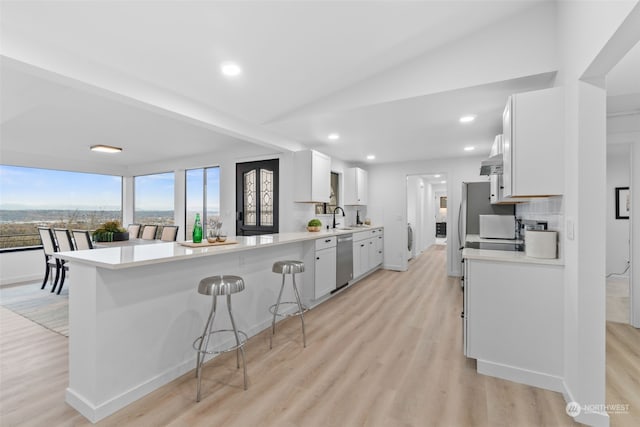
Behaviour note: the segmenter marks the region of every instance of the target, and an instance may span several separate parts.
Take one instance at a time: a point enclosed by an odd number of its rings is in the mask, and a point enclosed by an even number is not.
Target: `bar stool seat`
[[[202,335],[195,339],[192,346],[197,353],[196,375],[197,379],[197,394],[196,399],[199,403],[201,392],[201,373],[205,355],[225,353],[236,350],[237,368],[240,367],[240,356],[242,356],[244,377],[244,389],[247,390],[247,378],[244,348],[248,338],[246,333],[237,329],[231,306],[231,295],[242,291],[246,288],[244,281],[240,276],[225,275],[206,277],[200,281],[198,287],[198,293],[212,297],[212,306]],[[216,313],[218,296],[226,296],[229,316],[232,325],[232,329],[227,329],[213,330],[212,328]],[[223,349],[210,350],[208,346],[212,335],[232,332],[235,338],[235,344]]]
[[[269,312],[273,315],[272,326],[272,333],[270,337],[270,348],[272,348],[273,338],[275,334],[276,317],[283,317],[300,316],[302,327],[303,341],[303,345],[306,349],[306,339],[304,319],[304,314],[309,309],[302,304],[295,280],[295,274],[301,273],[305,271],[304,263],[302,261],[290,260],[276,261],[272,267],[272,272],[277,273],[282,275],[282,282],[278,297],[277,302],[269,307]],[[292,277],[292,284],[296,301],[281,301],[283,291],[285,284],[285,278],[289,273]],[[280,313],[281,306],[297,305],[297,311],[286,313]]]

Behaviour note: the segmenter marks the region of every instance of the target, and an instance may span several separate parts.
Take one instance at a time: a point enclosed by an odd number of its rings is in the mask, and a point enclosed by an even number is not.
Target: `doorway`
[[[407,175],[407,227],[408,237],[407,260],[416,257],[433,245],[447,245],[447,216],[447,181],[445,173],[423,173],[425,174]]]
[[[241,236],[246,236],[278,233],[279,215],[279,159],[258,161],[236,164],[236,235]]]

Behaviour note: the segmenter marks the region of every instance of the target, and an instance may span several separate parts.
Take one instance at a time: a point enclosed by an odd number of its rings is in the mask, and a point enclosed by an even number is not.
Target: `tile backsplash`
[[[527,203],[523,203],[516,205],[516,217],[523,220],[547,221],[548,230],[558,231],[558,250],[559,258],[563,258],[563,246],[562,244],[564,236],[564,205],[562,196],[554,196],[554,197],[530,199]]]

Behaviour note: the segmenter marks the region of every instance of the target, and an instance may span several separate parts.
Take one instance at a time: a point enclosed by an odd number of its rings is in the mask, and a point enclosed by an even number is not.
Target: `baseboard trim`
[[[4,287],[18,285],[38,281],[42,281],[44,277],[44,274],[32,274],[30,275],[26,275],[8,278],[0,279],[0,287]]]
[[[386,270],[399,271],[406,271],[408,270],[408,266],[404,266],[384,264],[382,268]]]
[[[558,392],[563,392],[563,378],[558,376],[548,374],[496,363],[481,360],[477,360],[477,372],[483,374],[520,383]]]

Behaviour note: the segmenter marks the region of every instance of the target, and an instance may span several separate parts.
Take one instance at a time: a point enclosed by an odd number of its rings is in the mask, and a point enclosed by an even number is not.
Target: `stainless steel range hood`
[[[501,153],[500,154],[496,154],[481,162],[480,175],[487,175],[485,176],[494,175],[501,175],[503,172],[503,157]]]

